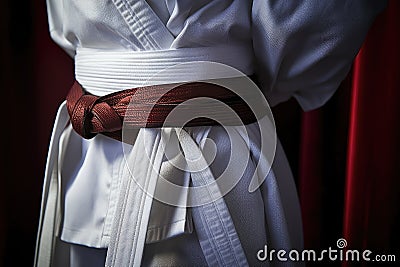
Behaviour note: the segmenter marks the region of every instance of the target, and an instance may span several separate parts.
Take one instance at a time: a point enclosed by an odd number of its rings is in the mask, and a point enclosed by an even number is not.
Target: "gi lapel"
[[[113,2],[127,24],[133,34],[142,45],[142,50],[152,50],[169,49],[175,38],[169,31],[160,19],[154,12],[145,0],[113,0]]]

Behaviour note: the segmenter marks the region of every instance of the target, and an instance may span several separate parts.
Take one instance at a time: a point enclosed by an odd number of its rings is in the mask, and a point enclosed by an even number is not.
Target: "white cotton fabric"
[[[208,56],[214,52],[207,53],[208,60],[229,64],[249,74],[256,74],[262,90],[272,106],[291,98],[295,97],[304,110],[314,109],[324,104],[332,95],[346,75],[374,17],[384,6],[384,1],[309,1],[223,0],[148,0],[151,10],[141,9],[141,1],[125,0],[47,0],[51,37],[76,60],[76,78],[87,90],[99,95],[136,86],[155,73],[144,56],[140,66],[123,68],[129,63],[118,64],[118,69],[106,71],[101,76],[102,62],[89,61],[86,52],[93,56],[93,50],[103,53],[116,51],[130,53],[136,58],[152,51],[164,51],[165,55],[189,49],[211,51],[217,47],[238,48],[240,57],[229,58],[232,54]],[[119,142],[101,135],[89,140],[82,139],[69,126],[60,138],[65,145],[62,168],[63,212],[61,239],[67,242],[100,248],[107,247],[124,169],[122,146]],[[289,230],[289,236],[282,236],[287,242],[278,239],[280,228],[266,230],[278,243],[292,243],[293,247],[301,247],[301,222],[286,221],[282,215],[300,219],[298,201],[285,157],[280,156],[275,162],[277,182],[261,192],[254,206],[248,209],[262,210],[260,217],[268,219],[297,225]],[[162,210],[163,207],[153,207],[148,228],[152,231],[147,242],[156,242],[192,230],[190,215],[186,209],[174,210],[161,214],[153,211]],[[139,28],[134,12],[150,12]],[[154,66],[163,66],[163,52],[154,57]],[[155,83],[181,82],[180,77],[169,78]],[[273,201],[277,193],[283,195],[285,199]],[[240,217],[239,211],[232,207],[234,217]],[[115,79],[115,74],[125,74],[122,79]],[[165,231],[164,219],[170,227]],[[218,144],[223,149],[224,141]],[[286,207],[278,207],[283,202]],[[243,229],[237,228],[239,235]],[[179,58],[176,63],[185,61]],[[249,245],[246,240],[244,246]]]

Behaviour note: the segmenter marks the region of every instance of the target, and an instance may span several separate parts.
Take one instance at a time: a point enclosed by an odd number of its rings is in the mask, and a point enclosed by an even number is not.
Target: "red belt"
[[[78,134],[87,139],[91,138],[100,133],[121,141],[121,131],[123,122],[131,127],[140,128],[152,128],[182,126],[179,121],[173,122],[169,125],[165,125],[164,122],[171,110],[188,100],[200,97],[205,97],[212,98],[225,104],[235,111],[245,125],[255,122],[256,118],[250,108],[242,98],[230,90],[216,84],[203,82],[193,82],[182,84],[178,84],[166,93],[160,98],[158,92],[166,87],[166,85],[158,85],[129,89],[117,92],[100,97],[91,94],[84,90],[76,80],[67,97],[67,107],[71,122],[74,129]],[[186,123],[184,127],[199,126],[209,126],[220,125],[217,121],[203,117],[198,117]],[[151,113],[146,112],[150,104],[151,106]]]

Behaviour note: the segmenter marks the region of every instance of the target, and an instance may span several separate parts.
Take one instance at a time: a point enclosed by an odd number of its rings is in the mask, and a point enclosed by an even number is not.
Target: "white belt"
[[[134,52],[128,51],[102,51],[78,47],[75,62],[76,78],[86,90],[95,95],[103,95],[121,90],[145,85],[181,82],[212,79],[232,77],[232,71],[225,71],[221,68],[198,68],[193,65],[184,65],[180,68],[179,63],[198,61],[212,61],[229,65],[247,74],[253,74],[252,63],[253,57],[250,48],[237,46],[228,47],[198,48],[187,48],[175,50],[147,51]],[[107,257],[106,266],[139,266],[141,261],[152,200],[149,196],[132,183],[132,179],[124,181],[118,206],[122,212],[114,224]],[[52,140],[45,180],[41,219],[39,225],[39,234],[37,246],[36,261],[37,266],[50,266],[52,254],[54,244],[54,236],[57,230],[58,199],[60,194],[58,168],[57,161],[60,136],[66,122],[66,113],[64,105],[57,118]],[[203,223],[201,227],[205,232],[198,236],[206,239],[210,234],[211,229],[228,229],[225,236],[220,236],[220,240],[200,240],[208,264],[233,265],[246,265],[247,261],[234,228],[231,218],[229,217],[215,222],[212,228]],[[148,180],[146,184],[146,190],[151,194],[155,189],[156,182],[158,177],[151,171],[145,169],[137,171],[147,174],[139,178]],[[194,148],[195,144],[193,140],[185,141],[191,136],[180,131],[180,141],[184,149],[201,153],[199,148]],[[163,152],[162,144],[159,151],[155,151],[151,162],[146,165],[160,169]],[[179,70],[179,76],[165,75],[158,72],[174,66],[174,70]],[[224,211],[224,215],[229,214],[222,198],[216,205]],[[210,212],[209,207],[196,213],[201,217]],[[145,135],[147,129],[140,129],[137,142]],[[222,254],[218,244],[228,244]],[[130,218],[136,223],[134,228],[129,222]],[[161,138],[159,135],[153,142],[160,142]],[[207,176],[212,175],[209,170],[204,170]],[[127,212],[139,208],[137,213]],[[205,181],[211,181],[214,177],[208,177]],[[127,253],[132,256],[126,258]],[[130,205],[131,200],[135,205]]]
[[[247,74],[252,74],[252,65],[251,49],[236,46],[222,47],[189,48],[176,50],[145,51],[135,52],[128,51],[116,52],[101,51],[90,49],[78,49],[75,60],[76,68],[76,78],[86,90],[99,96],[121,90],[146,85],[163,84],[232,77],[233,73],[231,69],[218,66],[213,67],[208,64],[182,64],[180,63],[211,61],[230,65],[240,69]],[[141,129],[137,137],[132,159],[135,163],[132,171],[135,178],[141,183],[144,188],[140,189],[130,176],[124,177],[111,233],[110,242],[107,255],[106,266],[140,266],[153,199],[142,190],[145,189],[150,195],[154,193],[162,163],[166,143],[161,136],[170,134],[169,130],[160,129],[160,132],[145,129]],[[225,266],[230,265],[245,266],[247,261],[225,203],[223,199],[219,199],[215,204],[202,207],[194,208],[194,216],[199,217],[201,222],[201,231],[198,235],[207,262],[211,265],[219,264]],[[195,149],[195,143],[183,129],[178,135],[187,137],[180,139],[180,144],[187,153],[201,153],[199,148]],[[210,177],[202,180],[197,179],[195,173],[192,174],[193,184],[201,185],[214,179],[210,170],[201,173],[199,177]],[[142,153],[148,145],[160,148],[156,150],[148,149],[152,152],[148,160],[139,159],[134,155]],[[223,214],[214,215],[214,221],[206,223],[203,217],[207,214],[210,218],[216,204]],[[218,239],[210,238],[215,230],[226,229],[226,234],[220,234]],[[151,144],[143,145],[144,135],[151,136]],[[219,251],[221,244],[225,244],[223,251]],[[164,70],[173,67],[173,73]]]
[[[185,82],[229,77],[230,73],[221,68],[215,69],[203,68],[198,70],[197,66],[182,65],[180,69],[179,64],[187,62],[205,61],[221,63],[232,67],[247,75],[253,74],[253,56],[251,47],[240,45],[226,46],[189,48],[147,51],[108,51],[85,48],[78,48],[75,58],[75,75],[78,82],[90,93],[101,96],[121,90],[143,86],[143,85],[168,84],[179,82]],[[181,73],[178,78],[168,75],[164,75],[160,72],[172,66]]]

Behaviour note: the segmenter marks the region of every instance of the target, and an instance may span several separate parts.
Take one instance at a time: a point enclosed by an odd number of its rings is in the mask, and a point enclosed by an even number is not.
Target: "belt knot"
[[[75,82],[70,91],[67,97],[67,107],[70,117],[71,123],[74,129],[78,134],[87,139],[93,138],[98,133],[119,131],[122,127],[122,120],[118,114],[110,104],[106,102],[103,98],[95,96],[84,91],[77,81]]]

